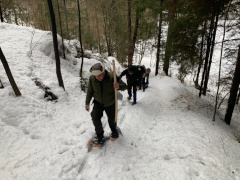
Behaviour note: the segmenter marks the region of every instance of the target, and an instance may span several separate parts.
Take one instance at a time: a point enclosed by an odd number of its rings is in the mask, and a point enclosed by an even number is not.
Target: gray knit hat
[[[105,71],[105,65],[102,63],[98,63],[94,64],[90,69],[90,73],[91,71],[92,75],[97,76],[101,74]]]

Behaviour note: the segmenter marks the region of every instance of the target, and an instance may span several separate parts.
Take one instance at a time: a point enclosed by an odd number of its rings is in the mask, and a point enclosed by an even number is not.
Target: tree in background
[[[227,1],[229,0],[215,0],[209,5],[211,12],[210,10],[211,17],[209,27],[208,29],[207,44],[205,59],[204,69],[203,70],[201,84],[199,93],[199,97],[201,97],[201,94],[207,95],[206,94],[211,67],[213,57],[213,53],[215,45],[215,40],[218,23],[219,16],[220,16],[224,9],[224,5],[229,2]]]
[[[192,73],[194,68],[196,67],[198,63],[199,51],[197,47],[199,41],[200,33],[200,28],[202,24],[203,20],[201,12],[202,12],[202,8],[205,4],[194,1],[189,2],[187,1],[179,1],[178,4],[179,5],[176,11],[176,17],[172,24],[172,32],[171,57],[171,61],[176,63],[178,66],[178,79],[183,83],[186,75]]]
[[[133,53],[134,49],[132,41],[132,4],[131,0],[128,0],[128,66],[129,68],[132,64]]]
[[[201,40],[197,46],[198,49],[199,47],[198,63],[198,65],[196,75],[196,79],[195,77],[194,83],[196,88],[199,88],[199,79],[200,71],[201,71],[204,60],[205,48],[204,43],[205,45],[205,36],[206,30],[207,20],[205,20],[202,25],[201,27],[200,25],[201,29],[200,31],[201,35]]]
[[[158,74],[159,65],[160,59],[160,51],[161,45],[162,29],[163,13],[163,0],[160,0],[159,17],[158,30],[158,34],[157,47],[156,60],[155,75],[156,77]]]
[[[171,57],[172,45],[173,41],[173,37],[172,37],[174,32],[173,25],[174,25],[174,21],[176,17],[176,13],[178,0],[169,0],[168,2],[167,0],[168,10],[167,20],[168,22],[168,29],[166,45],[165,50],[165,54],[163,67],[163,71],[164,71],[166,75],[169,75],[169,65]]]
[[[115,0],[109,1],[111,2],[107,1],[104,0],[100,2],[100,9],[103,19],[103,23],[102,21],[104,32],[105,41],[106,43],[108,56],[113,56],[113,36],[113,32],[115,29],[115,24],[114,24],[117,18],[116,17],[115,10],[116,12],[116,6],[117,4]]]
[[[183,83],[187,74],[196,73],[194,81],[197,88],[199,76],[204,62],[206,65],[206,72],[210,72],[209,60],[214,48],[207,48],[207,37],[211,37],[213,33],[208,34],[211,23],[211,19],[213,19],[212,27],[216,27],[216,16],[212,16],[217,8],[213,8],[214,1],[218,6],[220,1],[225,3],[229,0],[213,0],[209,1],[185,0],[151,0],[147,1],[141,0],[137,1],[115,0],[88,0],[90,1],[79,0],[81,7],[81,23],[82,45],[85,49],[89,49],[96,52],[117,57],[118,61],[124,64],[130,56],[133,61],[138,56],[137,45],[141,43],[145,45],[147,40],[151,40],[152,45],[145,48],[149,51],[157,47],[156,68],[158,69],[159,63],[163,63],[163,70],[170,75],[169,68],[170,63],[174,64],[178,66],[178,77]],[[12,0],[2,2],[5,21],[10,23],[13,21],[21,25],[32,26],[39,29],[50,30],[50,16],[47,5],[47,1],[37,0]],[[79,35],[78,31],[79,27],[76,0],[62,0],[59,7],[61,14],[65,16],[65,20],[61,20],[63,29],[61,35],[65,39],[78,39]],[[239,6],[236,1],[234,11],[232,10],[231,14],[235,13],[239,15]],[[57,1],[53,1],[53,8],[56,13],[57,7]],[[161,12],[163,12],[162,19],[163,26],[159,26]],[[227,40],[224,42],[226,51],[231,50],[227,44]],[[58,22],[56,29],[60,33],[60,26]],[[225,8],[224,5],[219,12],[221,15]],[[60,15],[56,15],[56,21],[60,19]],[[227,31],[234,28],[227,26]],[[132,15],[130,17],[128,22],[128,12]],[[162,40],[157,41],[159,34]],[[212,38],[209,44],[215,43]],[[230,75],[224,79],[231,79]],[[166,24],[169,28],[165,31]],[[232,54],[237,54],[235,49]],[[132,33],[128,33],[130,28]],[[229,56],[229,60],[234,58]],[[204,61],[208,55],[207,61]],[[207,73],[204,73],[204,79]],[[164,31],[161,36],[160,32]],[[127,26],[130,22],[131,26]],[[128,5],[130,2],[131,8]],[[236,24],[232,26],[237,26],[237,22]]]
[[[67,33],[66,31],[67,35],[67,39],[70,40],[69,32],[68,19],[67,8],[66,4],[66,0],[63,0],[64,4],[65,20],[66,24],[66,29]]]
[[[59,5],[59,1],[57,0],[58,13],[59,17],[59,23],[61,32],[60,30],[61,34],[62,39],[61,37],[62,41],[62,44],[63,58],[66,59],[65,50],[64,40],[63,35],[62,23],[60,10]]]
[[[223,27],[223,34],[221,46],[220,58],[219,63],[218,81],[217,82],[217,90],[215,98],[215,104],[213,117],[213,121],[215,121],[216,114],[217,110],[219,95],[220,83],[221,77],[222,61],[223,50],[225,37],[226,31],[226,23],[228,18],[229,10],[231,6],[232,0],[230,0],[228,7],[226,11],[225,16]]]
[[[209,31],[210,39],[210,43],[208,44],[210,49],[208,57],[209,58],[208,61],[207,67],[205,75],[204,80],[203,94],[206,95],[207,88],[208,84],[209,76],[211,68],[212,61],[213,57],[213,53],[215,45],[216,32],[217,30],[219,16],[221,12],[221,10],[223,6],[223,0],[218,0],[220,1],[215,0],[213,4],[213,11],[212,16],[211,23]]]
[[[61,73],[61,64],[59,54],[58,48],[57,33],[56,25],[55,16],[52,4],[52,0],[47,0],[49,8],[49,10],[51,18],[52,31],[53,39],[54,50],[55,54],[56,64],[56,71],[59,84],[59,86],[60,86],[65,90],[63,81]]]

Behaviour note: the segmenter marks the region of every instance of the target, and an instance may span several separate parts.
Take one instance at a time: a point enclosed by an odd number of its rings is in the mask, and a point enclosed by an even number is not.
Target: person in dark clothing
[[[141,82],[139,89],[140,91],[142,88],[144,93],[145,91],[145,81],[146,69],[144,65],[143,64],[142,69],[144,69],[144,74],[142,75]]]
[[[120,78],[121,78],[126,75],[127,82],[128,88],[128,95],[129,95],[128,99],[129,101],[132,97],[132,93],[133,95],[133,105],[136,104],[137,96],[137,89],[140,87],[142,78],[144,76],[145,72],[145,68],[143,66],[139,66],[133,65],[132,66],[125,70],[121,73]]]
[[[143,90],[144,92],[145,90],[148,86],[149,82],[149,75],[151,71],[151,69],[149,68],[147,68],[145,74],[146,75],[142,78],[142,82]]]
[[[110,138],[115,139],[119,137],[118,132],[116,128],[115,117],[115,95],[114,88],[118,89],[123,90],[127,89],[127,85],[119,78],[117,78],[117,83],[114,83],[114,79],[113,72],[108,72],[105,68],[104,64],[102,63],[96,63],[91,67],[90,71],[92,74],[89,79],[89,81],[85,105],[85,108],[88,112],[90,109],[90,102],[92,98],[94,98],[93,102],[94,104],[93,111],[92,109],[91,115],[97,136],[92,142],[91,144],[95,146],[101,146],[103,142],[104,132],[102,125],[101,119],[103,115],[103,111],[105,111],[107,115],[108,119],[109,126],[112,132]]]

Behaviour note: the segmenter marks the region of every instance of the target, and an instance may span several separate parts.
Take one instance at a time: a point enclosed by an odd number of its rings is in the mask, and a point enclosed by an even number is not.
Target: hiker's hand
[[[113,83],[115,89],[119,89],[119,83]]]
[[[136,86],[137,91],[139,88],[139,86]]]
[[[90,106],[89,105],[85,105],[86,112],[87,111],[91,110],[90,109]]]

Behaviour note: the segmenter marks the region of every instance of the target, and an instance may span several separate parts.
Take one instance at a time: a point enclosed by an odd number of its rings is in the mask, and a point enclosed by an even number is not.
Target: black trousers
[[[117,133],[115,119],[115,104],[112,105],[108,107],[105,107],[101,104],[96,101],[94,101],[94,105],[93,109],[91,113],[92,120],[95,127],[95,130],[97,135],[99,139],[102,139],[103,137],[104,131],[102,125],[101,119],[103,115],[104,110],[105,111],[107,115],[108,119],[108,123],[110,128],[112,132],[113,133]]]
[[[144,91],[145,89],[145,77],[141,79],[141,83],[140,90],[142,87]]]
[[[137,92],[136,85],[132,84],[128,84],[128,91],[129,97],[132,97],[132,91],[133,89],[133,94],[137,94],[135,93]]]

